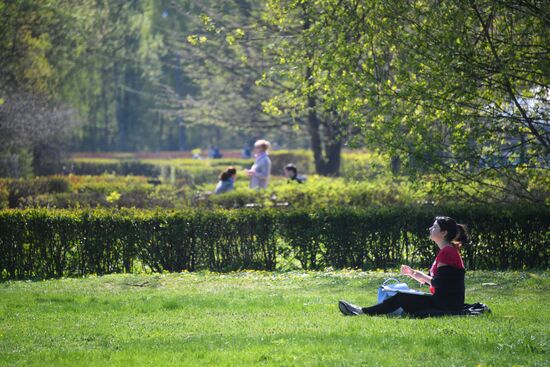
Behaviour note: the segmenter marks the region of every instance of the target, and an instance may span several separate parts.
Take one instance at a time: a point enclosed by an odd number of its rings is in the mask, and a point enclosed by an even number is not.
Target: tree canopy
[[[473,179],[488,179],[504,175],[517,182],[517,173],[526,169],[547,169],[550,158],[550,38],[548,32],[550,6],[544,1],[450,1],[446,2],[418,1],[402,2],[338,0],[274,1],[269,2],[270,20],[278,25],[281,33],[292,32],[292,27],[301,22],[303,38],[310,47],[290,47],[296,38],[286,39],[280,43],[279,69],[302,88],[272,99],[273,110],[292,107],[304,110],[304,96],[315,94],[317,102],[352,124],[369,145],[398,156],[412,169],[427,168],[446,181],[455,180],[459,183]],[[519,185],[522,195],[529,195],[526,185]],[[301,71],[305,68],[312,72],[305,79]]]
[[[53,0],[40,1],[18,0],[0,3],[0,79],[0,129],[11,143],[3,145],[3,156],[22,149],[32,152],[45,145],[56,146],[57,142],[45,144],[47,134],[35,134],[37,139],[27,139],[34,126],[51,126],[78,150],[178,150],[214,144],[235,148],[252,138],[266,134],[295,145],[312,147],[318,173],[338,175],[340,151],[345,146],[364,146],[390,154],[410,174],[432,174],[448,186],[476,180],[516,196],[530,198],[530,184],[548,170],[550,158],[550,6],[547,1],[523,0],[382,1],[378,0],[236,0],[208,1],[186,0],[79,1]],[[62,121],[81,121],[70,139]]]

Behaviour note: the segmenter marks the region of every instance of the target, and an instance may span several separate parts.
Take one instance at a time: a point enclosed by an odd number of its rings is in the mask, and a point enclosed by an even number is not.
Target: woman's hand
[[[409,276],[413,277],[412,276],[414,272],[414,271],[410,266],[406,265],[402,265],[401,268],[401,274]]]

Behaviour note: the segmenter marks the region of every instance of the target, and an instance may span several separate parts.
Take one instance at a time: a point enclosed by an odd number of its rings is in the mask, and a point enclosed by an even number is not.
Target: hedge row
[[[119,175],[134,175],[150,177],[157,177],[164,174],[161,170],[162,166],[169,169],[172,167],[178,170],[177,174],[199,174],[201,169],[215,168],[217,175],[228,166],[235,166],[245,168],[249,168],[254,162],[254,158],[231,158],[196,160],[186,158],[182,159],[150,159],[146,160],[134,159],[121,159],[117,158],[97,159],[92,158],[90,159],[80,159],[69,162],[65,168],[67,172],[80,175],[100,175],[104,173],[113,173]],[[310,151],[302,150],[276,150],[270,152],[270,156],[272,163],[272,174],[277,175],[282,175],[284,167],[289,163],[294,163],[302,174],[309,174],[314,173],[313,155]],[[358,156],[371,157],[361,153],[354,153],[353,157],[354,161]],[[198,171],[192,168],[200,168]]]
[[[207,165],[197,166],[192,165],[186,166],[181,166],[163,163],[156,164],[138,161],[98,162],[87,162],[72,162],[66,173],[70,173],[78,175],[101,175],[107,173],[122,176],[143,176],[151,178],[160,178],[167,182],[173,182],[177,180],[186,184],[202,184],[217,181],[219,174],[227,167],[212,167]]]
[[[113,158],[105,160],[96,160],[92,158],[88,160],[82,159],[68,162],[63,173],[71,173],[79,175],[100,175],[106,173],[110,173],[123,176],[130,175],[170,178],[171,174],[177,179],[184,179],[190,183],[200,184],[215,180],[219,173],[228,166],[235,166],[243,168],[248,168],[254,163],[254,159],[230,158],[201,160],[181,159],[146,160],[132,159],[119,159]],[[342,154],[342,162],[341,173],[342,177],[361,180],[373,177],[385,172],[389,172],[384,157],[368,152],[357,152],[346,152]],[[271,175],[283,175],[285,166],[291,162],[297,167],[300,174],[315,174],[315,168],[312,151],[304,150],[277,150],[269,152],[272,163]]]
[[[0,271],[3,278],[22,278],[129,272],[141,267],[157,271],[174,271],[206,269],[214,271],[224,271],[240,269],[281,269],[293,264],[304,269],[339,268],[348,267],[366,269],[395,267],[402,263],[428,267],[433,260],[437,247],[427,238],[427,230],[435,215],[446,213],[470,225],[472,244],[463,250],[463,256],[468,268],[499,269],[548,268],[550,255],[550,209],[546,207],[501,206],[483,207],[461,207],[393,208],[358,210],[339,208],[311,213],[299,210],[271,210],[207,211],[195,210],[172,212],[120,211],[98,210],[92,211],[0,210]]]

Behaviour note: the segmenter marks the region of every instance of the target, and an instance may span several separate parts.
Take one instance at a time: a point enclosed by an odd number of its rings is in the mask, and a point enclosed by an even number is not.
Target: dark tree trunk
[[[313,152],[316,171],[319,175],[330,176],[337,176],[339,173],[341,158],[342,138],[336,134],[332,127],[331,120],[323,124],[317,113],[316,102],[315,96],[311,95],[308,98],[308,113],[307,120],[309,132],[311,139],[311,145]],[[311,69],[308,67],[306,71],[306,77],[310,80]],[[322,125],[325,129],[320,129]]]
[[[322,144],[319,130],[317,125],[317,130],[316,132],[310,127],[310,132],[316,172],[320,175],[329,176],[338,176],[341,162],[341,150],[342,144],[338,139],[325,136],[324,139],[324,144]]]
[[[324,165],[323,169],[318,173],[326,176],[335,176],[339,175],[339,172],[341,160],[341,153],[342,143],[340,139],[335,137],[327,138],[324,161]]]
[[[339,172],[341,157],[342,138],[339,134],[338,129],[334,128],[333,120],[321,120],[318,115],[317,102],[314,92],[310,90],[307,99],[308,106],[307,123],[311,139],[311,145],[313,152],[316,171],[319,175],[330,176],[337,176]],[[310,22],[307,5],[306,3],[302,3],[303,15],[303,25],[302,30],[307,31],[310,27]],[[311,88],[314,82],[312,67],[308,64],[305,71],[305,79]],[[308,46],[307,57],[309,61],[313,60],[314,56],[314,52],[312,46]]]

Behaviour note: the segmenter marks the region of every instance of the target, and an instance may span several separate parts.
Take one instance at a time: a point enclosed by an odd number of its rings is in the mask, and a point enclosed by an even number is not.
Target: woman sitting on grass
[[[379,315],[391,313],[401,307],[407,314],[428,316],[432,314],[440,315],[447,313],[451,314],[462,311],[464,304],[465,287],[464,283],[465,271],[463,262],[459,252],[460,247],[466,244],[468,240],[464,226],[449,217],[436,217],[433,225],[429,228],[430,238],[437,244],[440,249],[430,270],[429,275],[425,274],[406,265],[401,265],[401,274],[409,276],[422,284],[426,284],[430,286],[431,295],[423,295],[403,293],[398,293],[379,304],[369,307],[359,307],[344,301],[339,301],[339,308],[344,315]]]
[[[219,194],[234,190],[234,182],[236,178],[237,172],[235,167],[229,166],[225,171],[220,174],[220,180],[217,185],[214,192],[215,194]]]

